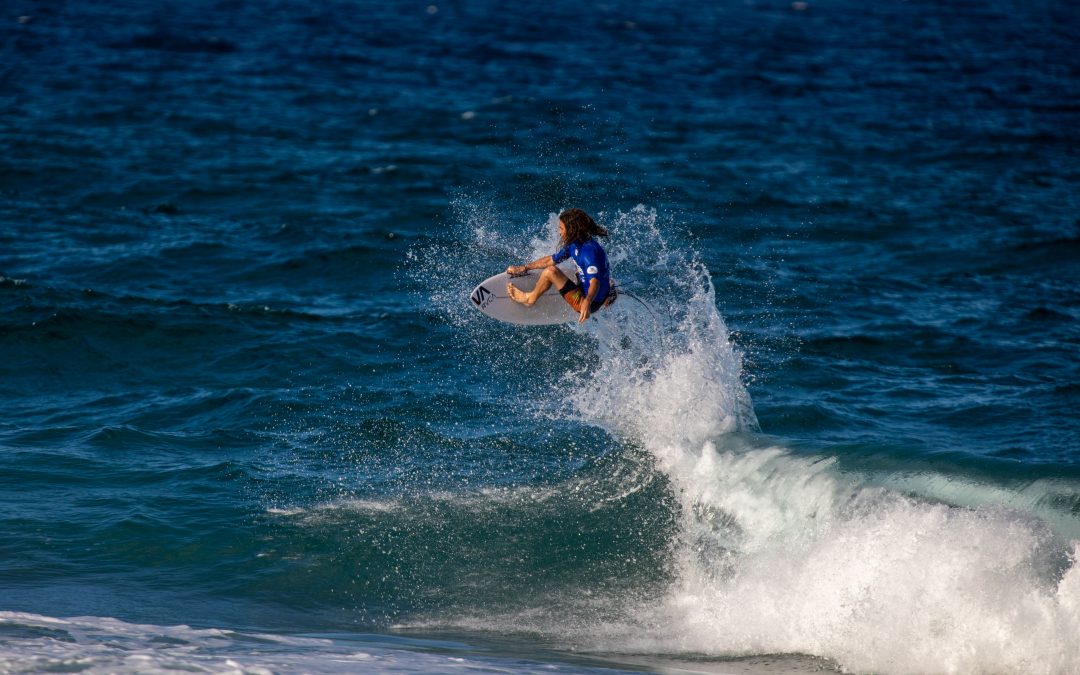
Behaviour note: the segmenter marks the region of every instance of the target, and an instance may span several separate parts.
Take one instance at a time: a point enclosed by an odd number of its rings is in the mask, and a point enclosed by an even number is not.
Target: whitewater
[[[629,265],[641,303],[624,300],[583,330],[599,356],[587,379],[576,367],[562,374],[560,388],[576,393],[565,402],[541,406],[537,414],[586,420],[648,455],[678,503],[677,533],[670,542],[672,577],[665,589],[644,599],[599,596],[565,612],[535,612],[449,621],[473,629],[513,629],[557,640],[562,648],[607,654],[733,657],[762,654],[791,654],[821,657],[847,672],[1064,673],[1080,667],[1080,520],[1046,498],[1075,488],[1050,481],[1027,482],[1019,490],[918,467],[887,470],[845,465],[827,452],[800,452],[761,432],[746,386],[741,354],[719,312],[710,273],[689,249],[670,246],[658,225],[656,210],[642,207],[609,216],[613,238],[621,242],[613,267],[625,276]],[[553,249],[553,214],[522,259],[531,259]],[[508,246],[479,225],[473,232],[478,248]]]

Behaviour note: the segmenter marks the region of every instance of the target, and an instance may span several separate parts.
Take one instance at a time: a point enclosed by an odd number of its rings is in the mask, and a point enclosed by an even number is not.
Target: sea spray
[[[554,253],[558,248],[557,213],[549,213],[542,223],[519,223],[490,200],[471,196],[460,196],[452,202],[455,216],[442,232],[442,236],[409,250],[406,255],[406,264],[401,270],[419,285],[419,297],[459,327],[468,328],[477,317],[468,300],[469,291],[480,281],[503,270],[509,265],[520,264]],[[495,322],[486,321],[479,325],[496,326]]]
[[[609,625],[597,630],[595,648],[614,651],[710,654],[720,656],[768,653],[801,653],[833,659],[847,669],[893,672],[1068,672],[1080,665],[1080,624],[1076,543],[1063,540],[1045,522],[1029,514],[998,507],[963,508],[909,496],[872,484],[863,476],[839,471],[834,457],[797,455],[782,447],[755,447],[727,434],[756,424],[741,378],[739,357],[715,308],[707,273],[697,272],[708,290],[687,294],[683,314],[654,344],[665,346],[662,354],[627,356],[629,341],[598,331],[603,358],[577,410],[614,433],[634,440],[649,450],[677,496],[682,515],[679,539],[674,545],[675,580],[661,605],[640,607],[640,628],[614,638]]]
[[[589,376],[575,401],[579,413],[619,435],[630,436],[652,447],[674,439],[675,430],[681,442],[690,443],[734,431],[756,429],[757,421],[742,378],[742,355],[732,344],[726,325],[716,308],[715,293],[707,267],[695,256],[668,244],[668,238],[660,229],[657,212],[640,205],[629,211],[617,213],[608,219],[613,241],[613,273],[624,295],[587,330],[596,341],[600,364]],[[567,385],[580,374],[567,373]]]
[[[830,659],[846,669],[885,672],[1070,672],[1080,664],[1080,581],[1076,543],[1028,510],[985,504],[956,505],[939,495],[922,496],[909,479],[850,470],[828,451],[798,452],[756,434],[758,423],[746,388],[741,356],[719,312],[709,270],[693,253],[668,245],[652,209],[639,208],[598,218],[613,233],[609,245],[613,271],[625,295],[585,325],[551,329],[517,353],[528,368],[547,351],[559,390],[573,393],[544,410],[544,414],[599,426],[623,442],[627,452],[645,451],[669,486],[676,522],[667,544],[666,586],[635,592],[620,586],[574,588],[534,596],[517,607],[481,616],[467,610],[431,623],[528,632],[573,648],[605,652],[709,655],[724,658],[766,653],[806,654]],[[501,254],[515,260],[538,257],[554,246],[554,213],[528,245]],[[476,226],[475,241],[502,250],[509,242],[501,232]],[[604,488],[609,495],[636,494],[636,483]],[[568,346],[578,351],[574,361],[557,357]]]
[[[601,359],[582,395],[574,398],[577,412],[618,435],[645,446],[670,481],[682,511],[678,542],[674,542],[675,579],[663,603],[639,608],[640,627],[612,640],[611,625],[597,629],[595,647],[617,651],[686,652],[725,656],[766,653],[799,653],[827,657],[850,669],[889,672],[1066,672],[1080,665],[1080,623],[1076,542],[1069,543],[1032,514],[993,506],[966,509],[879,487],[857,473],[839,471],[834,456],[799,456],[787,449],[744,443],[730,433],[755,430],[757,423],[743,380],[740,357],[716,308],[711,277],[698,260],[672,252],[663,242],[646,241],[642,249],[659,252],[674,279],[646,300],[661,332],[647,340],[625,330],[629,322],[603,321],[593,332]],[[616,218],[616,223],[634,222],[642,232],[641,209]],[[637,250],[629,259],[642,260]]]

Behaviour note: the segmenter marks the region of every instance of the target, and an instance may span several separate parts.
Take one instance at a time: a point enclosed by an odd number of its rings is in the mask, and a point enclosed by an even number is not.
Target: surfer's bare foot
[[[529,294],[515,287],[512,283],[507,283],[507,291],[510,298],[519,303],[527,305],[533,304],[530,300]]]

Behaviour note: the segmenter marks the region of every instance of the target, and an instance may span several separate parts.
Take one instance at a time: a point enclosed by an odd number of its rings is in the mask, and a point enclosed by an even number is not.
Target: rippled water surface
[[[902,2],[546,3],[13,2],[0,17],[0,670],[145,671],[615,672],[1074,672],[1080,667],[1080,106],[1080,20],[1059,2]],[[466,294],[487,275],[555,250],[559,209],[584,207],[612,232],[605,244],[626,297],[582,326],[526,328],[497,324],[471,309]]]

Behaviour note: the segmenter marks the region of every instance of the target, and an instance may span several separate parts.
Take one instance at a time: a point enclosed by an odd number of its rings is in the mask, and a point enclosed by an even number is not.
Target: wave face
[[[1077,545],[1080,535],[1080,230],[1076,148],[1080,147],[1080,15],[1047,0],[934,3],[798,2],[387,2],[10,0],[0,31],[0,670],[421,671],[501,670],[1077,673]],[[491,322],[469,306],[468,291],[495,271],[554,251],[557,211],[576,205],[600,220],[621,299],[585,324],[526,329]]]

